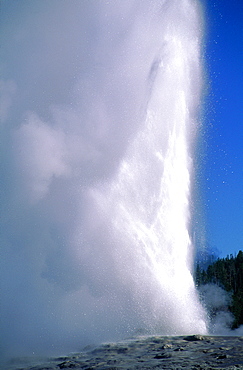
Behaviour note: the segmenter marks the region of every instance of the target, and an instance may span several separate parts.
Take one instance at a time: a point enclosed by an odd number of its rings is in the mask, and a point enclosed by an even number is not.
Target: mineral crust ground
[[[145,337],[143,336],[116,343],[108,343],[77,353],[73,353],[67,356],[55,358],[51,358],[40,363],[40,360],[36,361],[25,359],[19,359],[11,360],[4,369],[9,370],[50,370],[71,369],[94,370],[103,370],[108,369],[112,370],[159,369],[189,369],[196,370],[203,369],[207,370],[220,369],[234,370],[243,369],[243,337],[189,335],[191,336],[161,336]]]

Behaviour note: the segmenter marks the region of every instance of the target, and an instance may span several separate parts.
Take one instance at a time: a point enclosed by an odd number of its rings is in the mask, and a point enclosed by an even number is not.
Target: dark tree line
[[[229,309],[235,317],[233,324],[232,329],[236,328],[243,324],[243,252],[240,250],[236,257],[233,257],[233,255],[228,256],[225,258],[219,258],[205,269],[201,268],[198,262],[195,273],[195,277],[196,285],[198,286],[206,284],[216,284],[223,288],[232,294],[232,300]]]

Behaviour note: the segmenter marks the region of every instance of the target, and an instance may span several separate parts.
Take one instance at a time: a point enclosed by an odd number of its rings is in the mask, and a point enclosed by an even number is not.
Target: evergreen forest
[[[243,324],[243,252],[240,250],[236,256],[231,255],[224,258],[219,258],[214,262],[210,264],[207,268],[202,268],[198,262],[195,273],[195,278],[196,286],[199,287],[206,284],[215,284],[219,286],[231,294],[231,301],[229,305],[229,311],[234,315],[234,320],[231,328],[234,329],[238,328],[239,326]]]

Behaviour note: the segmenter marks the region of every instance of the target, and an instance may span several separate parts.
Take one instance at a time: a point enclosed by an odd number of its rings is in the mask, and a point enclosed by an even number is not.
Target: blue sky
[[[209,95],[207,100],[205,124],[207,131],[205,138],[207,145],[207,159],[205,165],[205,178],[206,218],[207,242],[210,248],[214,249],[221,258],[229,254],[234,254],[243,249],[243,81],[243,2],[240,0],[222,1],[207,1],[206,17],[208,33],[207,37],[206,60],[207,71],[209,78]]]

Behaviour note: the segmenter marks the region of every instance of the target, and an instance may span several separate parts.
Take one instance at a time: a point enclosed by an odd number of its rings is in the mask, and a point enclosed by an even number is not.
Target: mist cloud
[[[1,218],[2,222],[1,243],[2,319],[3,351],[8,354],[39,352],[62,347],[67,342],[72,350],[72,342],[79,345],[114,336],[116,332],[129,331],[129,323],[124,319],[129,291],[117,298],[116,283],[114,263],[105,251],[108,240],[108,232],[103,215],[98,215],[90,189],[112,177],[116,171],[130,137],[134,135],[139,124],[150,61],[154,56],[147,52],[148,39],[147,32],[149,25],[143,13],[144,4],[139,5],[132,1],[107,3],[98,1],[54,1],[50,3],[37,1],[16,3],[3,1],[4,58],[2,64],[5,79],[2,83],[2,101],[1,105],[3,157],[1,168],[3,183],[1,195]],[[110,323],[108,327],[105,319],[108,310]],[[131,302],[130,312],[131,323],[133,319]],[[141,37],[145,38],[141,46]]]

